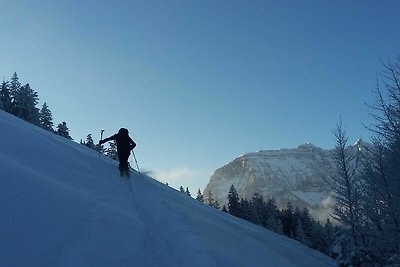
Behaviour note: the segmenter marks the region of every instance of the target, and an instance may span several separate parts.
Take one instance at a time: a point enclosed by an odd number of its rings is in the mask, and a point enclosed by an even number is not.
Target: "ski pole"
[[[137,168],[138,172],[141,174],[138,164],[134,151],[132,149],[132,153],[134,157],[134,158]]]
[[[101,137],[100,141],[102,141],[104,129],[102,129],[101,132]],[[101,148],[102,144],[101,146],[100,144],[99,149],[99,156],[100,158]],[[100,142],[99,141],[99,143],[100,143]]]

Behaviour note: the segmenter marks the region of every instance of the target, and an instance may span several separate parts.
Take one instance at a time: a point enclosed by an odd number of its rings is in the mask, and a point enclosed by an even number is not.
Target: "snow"
[[[118,175],[117,163],[81,145],[45,131],[0,111],[0,126],[1,132],[0,149],[0,266],[160,266],[312,266],[334,266],[334,262],[328,257],[297,242],[207,206],[149,177],[134,172],[127,182]]]

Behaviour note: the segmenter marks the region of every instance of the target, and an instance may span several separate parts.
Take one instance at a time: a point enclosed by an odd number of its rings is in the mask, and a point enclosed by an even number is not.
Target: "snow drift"
[[[0,111],[0,256],[0,266],[190,266],[326,266],[335,266],[330,258],[297,242],[207,206],[175,190],[152,179],[133,172],[130,180],[126,181],[119,177],[117,163],[83,146],[29,124],[9,114]]]

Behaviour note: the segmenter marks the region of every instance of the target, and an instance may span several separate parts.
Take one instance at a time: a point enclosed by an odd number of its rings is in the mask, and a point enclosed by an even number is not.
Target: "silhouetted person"
[[[118,133],[111,136],[102,140],[101,139],[99,143],[100,145],[108,141],[115,140],[117,144],[117,151],[119,162],[119,169],[122,176],[124,175],[129,176],[129,172],[128,159],[130,155],[130,151],[136,147],[136,143],[130,138],[128,130],[124,128],[120,128],[122,129],[119,129]]]

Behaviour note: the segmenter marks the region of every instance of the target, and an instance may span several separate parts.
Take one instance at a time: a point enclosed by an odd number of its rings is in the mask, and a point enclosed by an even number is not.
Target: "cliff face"
[[[227,195],[232,184],[235,186],[240,197],[250,199],[257,192],[263,195],[265,199],[274,198],[279,208],[284,208],[290,200],[293,206],[305,207],[309,208],[312,214],[318,218],[326,218],[329,211],[329,204],[331,201],[330,188],[325,181],[336,174],[335,170],[332,150],[325,150],[310,144],[304,144],[295,149],[267,150],[242,155],[226,165],[216,170],[210,179],[205,191],[211,190],[214,197],[221,204],[227,204]]]

